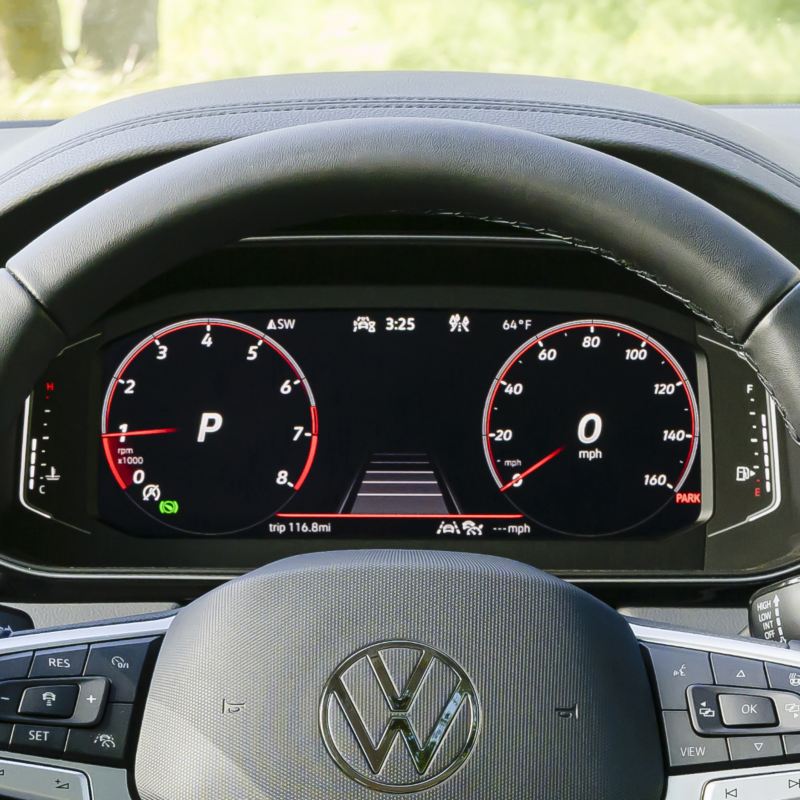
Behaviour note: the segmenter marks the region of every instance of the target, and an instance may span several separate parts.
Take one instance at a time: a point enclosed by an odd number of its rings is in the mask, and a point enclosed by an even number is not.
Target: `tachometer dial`
[[[318,435],[317,408],[306,378],[290,354],[272,338],[247,325],[223,319],[193,319],[164,327],[143,340],[123,359],[107,389],[102,411],[101,440],[107,463],[117,484],[138,508],[167,525],[193,533],[218,534],[245,529],[274,514],[303,486],[314,460]]]
[[[483,433],[485,456],[499,492],[532,520],[554,531],[580,535],[605,535],[637,527],[674,500],[692,465],[698,446],[697,404],[684,370],[666,348],[645,333],[628,326],[604,320],[583,320],[557,325],[533,337],[518,348],[503,365],[491,387],[484,410]]]

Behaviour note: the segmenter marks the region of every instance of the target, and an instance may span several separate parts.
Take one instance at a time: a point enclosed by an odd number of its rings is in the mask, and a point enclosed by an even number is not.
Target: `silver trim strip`
[[[171,616],[126,622],[111,622],[107,624],[37,632],[16,635],[0,640],[0,655],[33,649],[39,649],[72,644],[79,644],[165,634],[176,615]]]
[[[665,628],[656,628],[631,622],[630,627],[636,638],[643,642],[679,647],[707,652],[712,651],[718,653],[773,662],[787,665],[800,667],[800,651],[786,648],[760,640],[743,637],[739,639]]]

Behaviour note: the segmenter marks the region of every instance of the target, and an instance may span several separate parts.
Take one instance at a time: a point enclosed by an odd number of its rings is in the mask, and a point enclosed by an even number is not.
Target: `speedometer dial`
[[[557,325],[529,339],[508,358],[492,384],[484,409],[483,434],[485,456],[499,492],[534,522],[555,531],[579,535],[606,535],[637,527],[675,499],[698,451],[697,402],[684,370],[666,348],[640,330],[607,320],[583,320]]]
[[[220,534],[248,528],[276,512],[303,486],[311,468],[317,445],[317,410],[309,384],[292,356],[272,338],[247,325],[223,319],[192,319],[162,328],[143,340],[122,360],[108,387],[102,411],[101,440],[108,466],[118,486],[139,509],[165,524],[191,533]]]

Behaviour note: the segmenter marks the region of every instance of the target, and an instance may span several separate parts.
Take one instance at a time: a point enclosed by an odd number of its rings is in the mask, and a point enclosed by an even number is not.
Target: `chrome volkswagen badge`
[[[370,645],[352,654],[338,666],[325,687],[320,706],[320,726],[323,739],[332,758],[349,777],[370,788],[391,793],[419,791],[443,782],[461,767],[474,747],[480,729],[481,715],[478,698],[472,680],[454,660],[430,647],[409,641],[385,641]]]

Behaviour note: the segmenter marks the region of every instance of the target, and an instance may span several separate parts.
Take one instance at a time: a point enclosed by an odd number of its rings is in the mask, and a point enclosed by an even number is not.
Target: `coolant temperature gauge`
[[[733,368],[728,375],[717,374],[718,381],[714,388],[720,393],[711,401],[724,404],[725,424],[716,428],[715,435],[716,487],[718,498],[723,497],[725,503],[719,503],[715,514],[709,525],[709,536],[721,534],[770,514],[781,504],[781,494],[776,409],[774,402],[750,368],[746,366],[736,352],[720,344],[733,356],[727,365]]]
[[[46,378],[27,399],[24,411],[24,428],[20,472],[20,500],[26,508],[48,518],[53,516],[53,507],[59,505],[60,495],[74,490],[66,486],[59,451],[59,429],[66,424],[59,399],[59,382]]]

